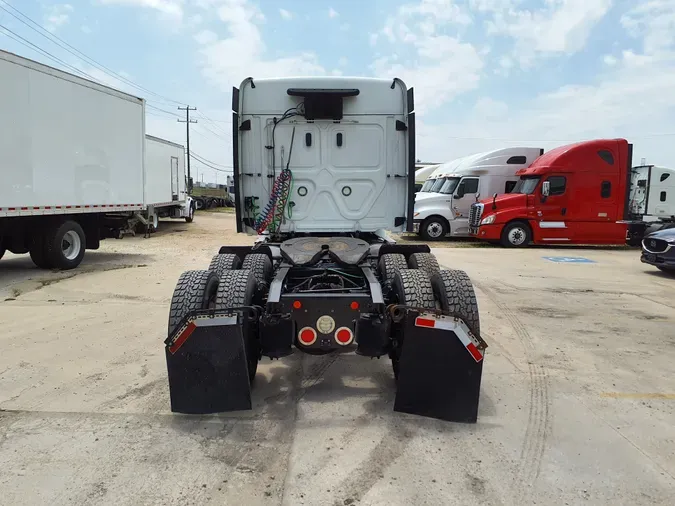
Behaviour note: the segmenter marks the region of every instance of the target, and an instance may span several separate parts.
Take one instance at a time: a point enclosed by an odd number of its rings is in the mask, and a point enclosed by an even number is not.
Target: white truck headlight
[[[495,219],[495,215],[493,214],[494,215],[490,215],[482,219],[481,224],[482,225],[488,225],[494,223]]]

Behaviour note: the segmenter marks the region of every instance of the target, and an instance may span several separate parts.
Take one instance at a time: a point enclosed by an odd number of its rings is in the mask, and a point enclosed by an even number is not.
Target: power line
[[[5,5],[27,20],[28,22],[18,16],[1,5],[0,8],[34,31],[61,48],[80,59],[96,67],[105,73],[133,87],[162,99],[163,101],[181,105],[181,103],[152,91],[115,72],[77,49],[61,38],[45,29],[41,25],[19,10],[14,7],[5,0],[0,0]],[[62,62],[63,65],[68,65]]]
[[[229,169],[233,169],[233,167],[228,165],[221,164],[210,160],[204,157],[193,151],[192,152],[193,156],[200,160],[201,161],[214,165]]]
[[[232,170],[228,170],[216,167],[217,166],[212,165],[201,160],[193,155],[190,155],[190,158],[192,158],[196,161],[210,168],[219,172],[226,173],[232,173]]]

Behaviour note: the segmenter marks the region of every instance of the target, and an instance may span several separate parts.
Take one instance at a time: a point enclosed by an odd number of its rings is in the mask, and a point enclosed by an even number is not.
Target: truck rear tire
[[[51,265],[47,256],[45,245],[45,234],[41,231],[37,231],[33,239],[29,253],[32,260],[38,268],[46,269],[50,269],[54,266]]]
[[[218,254],[213,257],[208,269],[210,271],[216,273],[220,277],[225,271],[230,270],[235,270],[239,269],[241,265],[241,261],[239,257],[234,254]]]
[[[400,269],[394,276],[392,284],[392,291],[398,303],[413,307],[420,308],[435,309],[436,305],[432,285],[429,277],[427,273],[421,270],[415,269]],[[398,380],[399,370],[399,366],[404,337],[403,330],[399,328],[395,335],[395,342],[390,354],[394,376]]]
[[[218,276],[213,272],[202,270],[185,271],[180,276],[174,291],[171,302],[168,326],[168,336],[174,331],[181,321],[190,311],[214,308],[218,289]]]
[[[435,297],[440,304],[442,310],[447,311],[462,319],[474,334],[480,335],[480,321],[477,300],[472,283],[468,275],[463,270],[442,270],[431,277],[431,282]]]
[[[252,270],[246,269],[225,271],[220,278],[216,300],[216,309],[221,310],[245,306],[251,306],[257,287],[256,279]],[[244,344],[249,376],[249,381],[252,383],[255,377],[260,356],[260,348],[257,336],[251,330],[248,335]]]
[[[423,221],[423,222],[420,226],[419,232],[422,238],[427,241],[435,241],[442,240],[449,233],[449,226],[444,218],[432,216]]]
[[[399,270],[408,268],[408,266],[404,255],[397,253],[389,253],[381,256],[379,262],[379,271],[384,285],[391,285],[395,275]]]
[[[271,280],[273,268],[272,263],[268,255],[257,253],[252,253],[245,256],[241,268],[242,270],[247,269],[251,270],[258,286],[258,291],[264,290],[269,284]]]
[[[440,272],[440,267],[438,261],[434,255],[430,253],[415,253],[410,256],[408,264],[411,269],[419,269],[425,271],[430,277],[439,272]]]
[[[68,220],[47,230],[45,236],[45,243],[44,248],[46,261],[55,268],[63,270],[68,270],[77,267],[81,262],[85,253],[86,238],[82,227],[75,221]]]
[[[524,247],[528,246],[532,238],[532,233],[530,227],[526,222],[520,221],[515,221],[506,225],[502,231],[500,243],[505,247]]]

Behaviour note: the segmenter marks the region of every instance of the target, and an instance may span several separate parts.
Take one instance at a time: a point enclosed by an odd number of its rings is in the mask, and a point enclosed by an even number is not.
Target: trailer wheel
[[[505,226],[501,235],[501,244],[505,247],[525,247],[530,243],[532,236],[531,230],[528,224],[522,221],[514,221]]]
[[[459,270],[442,270],[431,277],[431,282],[435,297],[440,304],[442,310],[452,313],[463,320],[473,333],[480,335],[480,322],[477,301],[472,282],[466,272]]]
[[[440,271],[440,267],[438,261],[434,255],[430,253],[415,253],[410,256],[408,264],[411,269],[419,269],[424,271],[430,276],[432,276]]]
[[[170,335],[176,328],[184,317],[191,311],[205,309],[214,309],[218,287],[218,275],[212,272],[203,270],[193,270],[184,272],[181,274],[174,290],[171,302],[168,326],[168,334]]]
[[[246,269],[239,270],[231,270],[223,272],[220,278],[216,300],[216,309],[223,310],[225,309],[252,305],[256,290],[256,279],[253,271]],[[260,349],[258,337],[252,330],[248,335],[245,344],[245,353],[247,362],[249,377],[249,381],[253,383],[257,370],[258,362],[260,358]]]
[[[415,269],[402,269],[396,272],[392,284],[392,291],[398,303],[413,307],[421,308],[434,309],[436,305],[433,290],[430,279],[427,273],[421,270]],[[401,328],[394,330],[394,344],[390,354],[395,378],[398,379],[400,359],[404,336]]]
[[[396,253],[389,253],[381,256],[379,262],[379,270],[384,284],[391,285],[395,275],[399,270],[408,268],[408,266],[404,255]]]
[[[237,255],[233,254],[218,254],[213,257],[208,269],[209,271],[214,272],[220,277],[225,271],[230,270],[236,270],[240,268],[241,264],[241,260]]]
[[[242,264],[241,269],[248,269],[252,271],[256,280],[258,287],[258,291],[262,291],[269,285],[272,275],[273,268],[272,263],[268,255],[257,253],[247,254]]]
[[[64,270],[72,269],[78,266],[84,257],[86,240],[84,232],[82,228],[77,222],[68,220],[46,231],[45,240],[45,251],[46,261],[53,267]]]

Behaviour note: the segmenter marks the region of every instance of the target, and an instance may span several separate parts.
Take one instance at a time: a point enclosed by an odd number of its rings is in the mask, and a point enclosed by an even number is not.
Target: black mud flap
[[[251,394],[244,343],[251,316],[247,313],[233,313],[227,310],[203,310],[190,312],[165,342],[165,350],[170,391],[171,411],[189,414],[204,414],[252,409]]]
[[[401,352],[394,411],[402,412],[454,422],[475,423],[477,419],[483,362],[486,345],[479,337],[473,334],[461,319],[437,314],[408,311],[403,319],[399,324],[404,326],[403,348]]]

